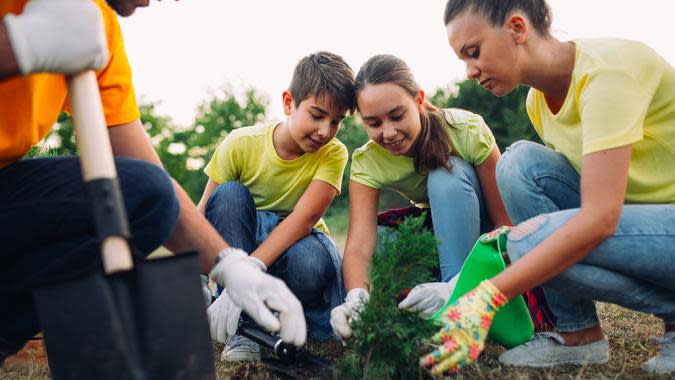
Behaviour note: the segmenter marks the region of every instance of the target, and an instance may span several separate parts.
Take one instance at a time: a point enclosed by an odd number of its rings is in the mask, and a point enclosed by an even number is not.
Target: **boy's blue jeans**
[[[324,339],[331,336],[329,317],[331,308],[330,299],[331,284],[336,277],[336,269],[325,243],[317,234],[323,234],[315,230],[314,232],[291,245],[268,269],[268,273],[283,280],[296,297],[300,300],[305,311],[310,335],[318,339]],[[208,220],[231,246],[242,249],[250,254],[262,243],[282,220],[275,213],[267,211],[257,211],[251,194],[245,186],[238,182],[227,182],[218,186],[207,202],[205,214]]]
[[[18,349],[40,329],[33,304],[32,289],[69,280],[100,270],[100,243],[94,229],[91,207],[83,188],[79,159],[75,157],[50,157],[22,160],[0,169],[0,285],[0,351]],[[132,244],[136,249],[135,253],[144,257],[166,241],[173,230],[180,210],[171,181],[163,169],[143,161],[121,158],[116,158],[116,165],[132,236]]]
[[[434,231],[435,235],[439,241],[438,249],[441,275],[441,280],[447,282],[459,272],[465,260],[481,233],[488,232],[491,228],[491,223],[486,210],[478,176],[473,166],[460,158],[453,155],[450,159],[452,171],[448,171],[444,168],[436,169],[429,174],[427,181],[428,195]]]
[[[550,306],[558,318],[557,326],[561,332],[572,332],[599,325],[593,300],[614,303],[636,310],[651,313],[664,320],[668,324],[675,324],[675,205],[624,205],[616,232],[589,255],[548,282],[543,286]],[[580,210],[580,177],[564,156],[542,145],[521,141],[512,145],[502,157],[497,168],[497,183],[508,212],[516,227],[509,235],[507,247],[511,259],[516,260],[523,256],[566,223]]]

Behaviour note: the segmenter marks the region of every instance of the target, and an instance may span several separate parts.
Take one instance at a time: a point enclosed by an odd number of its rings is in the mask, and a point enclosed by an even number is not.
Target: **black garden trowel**
[[[40,322],[43,329],[51,374],[54,379],[86,380],[216,379],[211,342],[199,276],[200,269],[195,253],[147,261],[134,261],[128,241],[130,236],[94,71],[89,71],[68,78],[69,96],[81,159],[82,172],[86,190],[91,200],[97,233],[101,241],[102,271],[55,286],[48,286],[35,290],[34,297]]]
[[[253,322],[249,318],[242,314],[237,334],[245,337],[259,344],[264,350],[268,351],[269,355],[262,355],[262,365],[275,372],[283,378],[292,379],[334,379],[332,364],[327,360],[314,355],[303,349],[297,349],[292,345],[283,342],[280,337],[271,334]]]

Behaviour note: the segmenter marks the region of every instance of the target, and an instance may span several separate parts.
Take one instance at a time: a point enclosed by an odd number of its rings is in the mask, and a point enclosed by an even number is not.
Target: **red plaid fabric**
[[[413,217],[417,217],[426,212],[426,216],[424,226],[433,231],[433,227],[431,217],[431,213],[429,209],[424,209],[414,206],[408,207],[391,209],[378,213],[377,218],[377,225],[382,226],[396,228],[403,223],[404,218],[409,216]]]

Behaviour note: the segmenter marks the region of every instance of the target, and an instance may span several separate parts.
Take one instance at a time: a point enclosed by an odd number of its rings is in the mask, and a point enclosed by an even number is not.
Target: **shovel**
[[[162,259],[134,262],[129,243],[130,235],[101,104],[95,73],[88,71],[67,78],[74,125],[81,157],[82,174],[92,207],[97,234],[100,239],[103,271],[54,286],[45,286],[34,291],[34,298],[39,319],[43,329],[50,371],[54,379],[140,380],[169,379],[215,379],[215,368],[207,318],[199,279],[200,269],[195,252]]]

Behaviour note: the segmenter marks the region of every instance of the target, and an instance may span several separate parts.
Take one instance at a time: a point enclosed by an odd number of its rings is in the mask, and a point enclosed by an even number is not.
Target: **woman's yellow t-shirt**
[[[675,69],[659,55],[643,43],[618,39],[574,39],[576,47],[575,63],[570,86],[565,101],[557,114],[551,113],[542,92],[531,88],[527,101],[527,111],[536,130],[546,145],[564,155],[578,172],[582,172],[582,157],[587,154],[632,144],[632,153],[625,199],[627,203],[675,203]]]
[[[276,152],[273,142],[273,132],[277,123],[235,129],[220,143],[204,171],[217,184],[234,181],[240,182],[251,192],[257,211],[272,211],[283,217],[291,213],[312,180],[320,180],[332,185],[340,193],[343,173],[347,162],[348,155],[346,147],[338,140],[334,138],[316,152],[304,154],[294,160],[283,160]],[[329,230],[321,218],[314,226],[328,235]]]
[[[400,155],[394,155],[370,139],[368,142],[353,152],[350,179],[361,184],[377,189],[388,188],[393,190],[420,207],[427,207],[427,175],[418,174],[414,169],[413,158]],[[453,151],[461,158],[474,166],[478,166],[486,160],[496,145],[493,134],[484,121],[481,116],[462,109],[442,109],[444,114]]]
[[[44,138],[50,131],[62,111],[70,111],[66,100],[67,90],[64,76],[59,74],[39,73],[26,76],[18,76],[0,82],[0,147],[0,167],[4,167],[21,158],[34,145]],[[115,12],[106,4],[105,0],[95,0],[102,13],[110,56],[107,66],[96,73],[107,126],[124,124],[137,120],[140,116],[131,79],[131,72],[125,51],[121,32]],[[28,0],[2,0],[0,4],[0,17],[9,13],[20,14]]]

